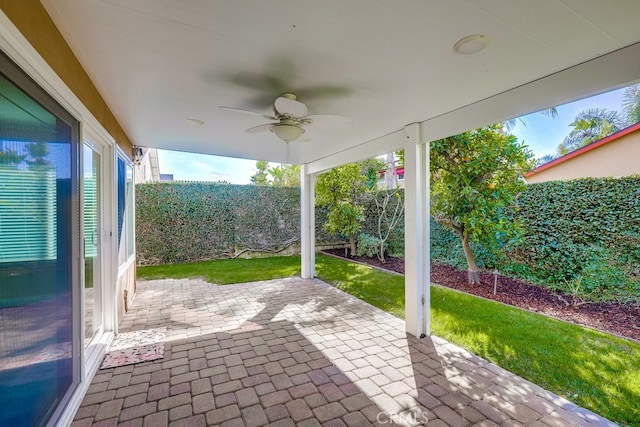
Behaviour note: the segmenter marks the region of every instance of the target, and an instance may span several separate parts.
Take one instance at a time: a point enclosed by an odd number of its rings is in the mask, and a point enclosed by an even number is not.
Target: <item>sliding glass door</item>
[[[78,123],[5,57],[0,54],[0,426],[39,426],[54,420],[76,386],[79,378],[79,321],[74,321],[79,315],[79,278],[78,273],[79,211],[77,182],[78,174]]]

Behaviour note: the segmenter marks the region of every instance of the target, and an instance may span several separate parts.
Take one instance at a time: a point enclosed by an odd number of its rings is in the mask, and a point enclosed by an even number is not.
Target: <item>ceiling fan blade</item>
[[[289,115],[295,117],[302,117],[306,115],[308,110],[305,104],[301,102],[291,99],[280,96],[274,102],[274,108],[278,114]]]
[[[259,133],[269,131],[274,124],[272,123],[267,123],[250,128],[245,131],[247,133]]]
[[[244,101],[243,106],[246,106],[250,108],[261,109],[266,109],[268,108],[271,112],[273,109],[274,93],[257,93]]]
[[[349,95],[351,93],[351,89],[343,86],[318,86],[314,87],[304,88],[299,88],[295,93],[302,99],[308,100],[329,97],[341,97]]]
[[[316,138],[320,132],[319,132],[317,128],[309,127],[305,127],[305,131],[303,135],[300,136],[297,140],[297,141],[304,142],[308,142]]]
[[[353,122],[352,118],[347,116],[331,114],[314,114],[302,118],[302,120],[305,125],[309,125],[313,127],[318,127],[324,129],[338,129],[347,128],[351,126]]]
[[[261,116],[261,117],[273,120],[277,120],[277,118],[265,114],[260,112],[249,110],[237,108],[221,106],[217,107],[224,110],[225,110],[243,113],[246,114]]]
[[[230,76],[230,78],[226,78],[236,85],[254,90],[271,93],[285,90],[286,82],[276,73],[272,74],[268,74],[252,72],[240,72]]]

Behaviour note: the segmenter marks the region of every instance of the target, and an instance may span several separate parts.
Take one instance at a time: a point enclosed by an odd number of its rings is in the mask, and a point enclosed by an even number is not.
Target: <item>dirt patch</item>
[[[497,295],[493,295],[494,281],[494,274],[489,272],[480,272],[481,284],[467,284],[467,272],[449,266],[431,263],[431,279],[433,283],[485,298],[511,305],[607,332],[640,341],[640,307],[632,304],[604,303],[585,304],[577,306],[569,306],[563,301],[568,298],[547,289],[527,283],[523,281],[498,275]],[[385,263],[381,263],[377,258],[355,257],[350,259],[399,273],[404,274],[404,259],[398,258],[389,258]],[[345,258],[344,250],[336,249],[325,252]]]

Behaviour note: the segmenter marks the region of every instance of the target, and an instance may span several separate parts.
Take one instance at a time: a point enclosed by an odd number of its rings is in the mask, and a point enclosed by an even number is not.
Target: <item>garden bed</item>
[[[528,310],[557,318],[635,340],[640,341],[640,307],[632,304],[604,303],[590,303],[579,305],[567,305],[568,297],[559,294],[539,286],[532,285],[520,280],[498,275],[497,295],[493,295],[494,275],[489,272],[480,272],[481,284],[469,284],[467,280],[467,272],[450,266],[431,263],[431,281],[439,285]],[[349,259],[399,273],[404,274],[404,259],[391,257],[385,263],[381,263],[377,258],[359,257],[348,258]],[[345,250],[336,249],[324,251],[335,256],[345,258]]]

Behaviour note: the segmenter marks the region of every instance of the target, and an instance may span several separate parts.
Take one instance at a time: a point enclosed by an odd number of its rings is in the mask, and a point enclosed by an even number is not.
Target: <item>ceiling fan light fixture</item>
[[[295,140],[299,138],[305,131],[301,126],[295,124],[279,123],[273,125],[270,129],[279,139],[287,143]]]
[[[490,41],[489,37],[483,34],[475,34],[463,38],[456,42],[453,49],[456,53],[465,55],[477,53],[484,49],[489,45]]]

